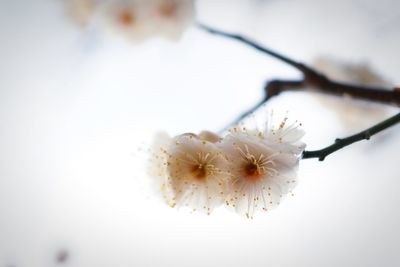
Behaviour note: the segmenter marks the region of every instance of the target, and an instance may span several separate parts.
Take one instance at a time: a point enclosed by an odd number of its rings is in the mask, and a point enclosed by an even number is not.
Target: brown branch
[[[277,95],[282,92],[286,91],[303,90],[308,89],[322,93],[340,96],[344,95],[359,99],[400,106],[400,90],[394,88],[392,89],[380,87],[375,87],[357,84],[344,83],[333,81],[321,73],[311,67],[260,45],[255,42],[240,35],[228,33],[218,30],[212,28],[203,24],[198,24],[198,27],[210,33],[235,40],[245,44],[259,51],[269,55],[299,70],[304,76],[303,80],[298,81],[291,86],[290,81],[283,82],[279,82],[279,87],[275,84],[266,86],[266,94],[264,102],[268,101],[272,97]],[[275,81],[269,82],[274,84]]]
[[[347,137],[348,138],[336,139],[332,145],[322,149],[313,151],[304,151],[303,154],[302,159],[318,158],[322,162],[327,156],[345,147],[357,142],[364,140],[369,140],[371,136],[380,132],[400,122],[400,113],[399,113],[381,122],[374,126],[354,135]]]
[[[283,92],[290,91],[310,90],[310,91],[339,96],[350,96],[354,98],[374,102],[392,105],[400,106],[400,91],[396,90],[390,90],[386,88],[372,87],[364,85],[349,84],[333,81],[326,78],[320,78],[311,80],[306,77],[304,80],[300,80],[296,83],[290,83],[290,81],[271,81],[266,84],[265,89],[266,96],[265,97],[265,102],[271,98]]]
[[[198,27],[210,33],[221,36],[236,40],[245,44],[259,51],[267,54],[273,57],[278,59],[283,62],[296,68],[301,71],[305,71],[308,67],[287,57],[272,50],[264,47],[260,45],[255,42],[248,39],[242,36],[237,34],[233,34],[225,32],[212,28],[201,23],[197,23]]]
[[[244,112],[232,122],[222,130],[219,132],[223,133],[224,132],[233,126],[237,125],[237,124],[245,118],[253,113],[267,102],[268,99],[278,94],[283,91],[290,90],[294,88],[299,88],[303,86],[304,85],[304,81],[300,80],[274,80],[270,82],[269,82],[266,87],[265,89],[266,93],[264,99],[248,110]]]
[[[302,63],[264,47],[240,35],[228,33],[218,30],[212,28],[202,24],[198,24],[199,28],[213,34],[236,40],[273,57],[299,70],[303,75],[303,79],[299,80],[273,80],[267,83],[265,87],[265,96],[263,100],[237,118],[231,125],[237,124],[243,119],[255,111],[273,97],[278,95],[282,92],[289,91],[295,91],[308,89],[322,93],[340,96],[346,95],[354,98],[393,105],[400,106],[400,88],[395,88],[391,89],[380,87],[375,87],[358,84],[343,83],[331,80],[325,75]],[[322,149],[313,151],[304,151],[302,157],[303,159],[318,158],[321,162],[329,155],[345,147],[362,140],[369,140],[371,136],[380,132],[400,122],[400,113],[376,125],[361,132],[345,138],[335,140],[334,144]]]

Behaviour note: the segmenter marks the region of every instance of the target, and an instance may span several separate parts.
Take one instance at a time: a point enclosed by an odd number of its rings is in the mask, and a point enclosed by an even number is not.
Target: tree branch
[[[268,83],[265,88],[265,93],[266,91],[265,97],[258,103],[254,106],[248,110],[242,113],[242,114],[220,131],[220,133],[223,133],[230,128],[236,125],[245,118],[253,113],[267,102],[268,99],[271,98],[276,95],[283,91],[292,90],[295,88],[300,88],[305,85],[303,80],[273,80]]]
[[[279,82],[273,81],[267,84],[266,88],[266,95],[264,99],[264,102],[284,91],[304,90],[307,89],[333,95],[341,96],[346,95],[354,98],[393,105],[400,106],[400,91],[394,88],[392,89],[380,87],[376,87],[363,85],[338,82],[331,80],[323,74],[304,64],[260,45],[255,42],[240,35],[228,33],[221,31],[199,23],[198,27],[210,33],[235,40],[245,44],[261,52],[271,56],[299,70],[304,76],[303,80],[291,84],[291,81]],[[273,86],[269,84],[273,82]]]
[[[372,136],[400,122],[400,113],[399,113],[381,122],[376,125],[361,132],[357,134],[347,137],[348,138],[336,139],[332,145],[322,149],[313,151],[303,151],[302,159],[318,158],[322,162],[327,156],[339,150],[356,142],[364,140],[369,140],[371,136]]]
[[[212,28],[201,23],[197,23],[198,27],[210,33],[228,38],[236,40],[245,44],[261,52],[265,53],[286,63],[294,67],[303,72],[304,70],[308,68],[308,67],[287,57],[272,50],[267,48],[263,47],[255,42],[241,36],[242,35],[233,34],[225,32]]]
[[[346,95],[354,98],[393,105],[400,106],[400,88],[387,89],[389,88],[368,86],[359,84],[354,84],[338,82],[331,80],[325,75],[302,63],[294,60],[284,55],[262,46],[240,35],[224,32],[210,27],[198,22],[198,27],[210,33],[238,41],[287,64],[299,70],[303,75],[303,79],[299,80],[273,80],[268,82],[265,87],[265,95],[264,99],[252,108],[245,112],[240,116],[231,124],[227,128],[238,123],[246,117],[255,111],[273,97],[278,95],[282,92],[289,91],[310,90],[332,95],[341,96]],[[369,140],[371,136],[376,134],[400,122],[400,113],[399,113],[374,126],[354,135],[340,139],[336,139],[334,143],[327,147],[319,150],[303,152],[302,159],[318,158],[321,162],[329,155],[345,147],[362,140]]]

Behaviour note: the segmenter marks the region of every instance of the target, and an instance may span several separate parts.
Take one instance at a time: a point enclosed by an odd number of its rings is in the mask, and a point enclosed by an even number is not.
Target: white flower
[[[154,3],[152,8],[153,12],[153,22],[156,29],[157,34],[171,40],[175,40],[179,39],[183,32],[189,25],[193,23],[194,19],[194,0],[153,0],[152,2]]]
[[[387,114],[387,108],[380,104],[354,99],[350,97],[339,97],[326,95],[322,95],[318,97],[325,107],[329,107],[336,112],[343,126],[351,132],[363,129],[369,127],[373,124],[383,120]],[[343,82],[356,83],[373,86],[391,87],[388,82],[379,75],[366,64],[350,64],[327,58],[322,57],[315,60],[313,65],[320,71],[327,75],[329,78]]]
[[[231,129],[229,134],[220,142],[220,147],[230,164],[229,172],[230,178],[227,188],[227,197],[226,204],[234,208],[239,213],[245,215],[249,218],[252,218],[255,210],[260,210],[267,211],[280,204],[282,198],[292,190],[296,184],[296,177],[299,160],[305,146],[300,140],[304,133],[299,128],[299,124],[295,123],[288,126],[286,117],[277,128],[267,124],[261,131],[255,129],[251,130],[244,128],[235,128]]]
[[[95,9],[96,5],[96,0],[67,0],[68,4],[68,12],[72,19],[77,22],[80,26],[84,27],[88,25],[91,19]]]
[[[95,25],[107,31],[121,36],[133,42],[139,42],[154,37],[158,36],[173,40],[177,40],[188,26],[194,21],[194,0],[115,0],[111,1],[103,0],[68,0],[70,12],[73,18],[81,25],[85,26],[93,19]]]
[[[281,121],[278,126],[274,126],[271,117],[261,130],[235,127],[223,138],[211,132],[204,131],[198,135],[187,133],[171,138],[164,134],[157,136],[153,151],[150,170],[150,174],[155,177],[165,199],[170,206],[175,207],[189,206],[194,211],[199,210],[209,214],[216,207],[223,203],[249,218],[253,218],[255,210],[267,211],[281,203],[283,197],[289,193],[296,186],[298,163],[305,146],[300,140],[305,133],[299,129],[300,124],[296,122],[289,124],[287,118]]]
[[[98,20],[100,25],[101,26],[110,33],[119,35],[131,41],[138,42],[142,41],[150,37],[154,34],[154,27],[151,21],[151,5],[146,1],[136,1],[132,0],[128,1],[120,0],[114,1],[106,2],[99,6]]]
[[[189,206],[193,211],[202,211],[210,214],[214,208],[222,204],[225,198],[224,191],[225,182],[228,176],[224,173],[227,168],[227,162],[223,157],[221,152],[215,144],[199,137],[193,134],[183,134],[172,138],[168,138],[159,135],[156,139],[156,143],[152,157],[153,158],[150,170],[153,177],[156,176],[162,189],[163,196],[169,205],[175,207]]]
[[[216,134],[212,132],[208,131],[202,131],[201,133],[200,131],[199,137],[200,139],[208,141],[212,143],[216,143],[222,140],[222,138]]]

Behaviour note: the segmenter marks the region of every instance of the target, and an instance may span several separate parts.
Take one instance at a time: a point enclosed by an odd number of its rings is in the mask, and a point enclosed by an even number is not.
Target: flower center
[[[261,179],[262,175],[262,174],[258,165],[256,162],[247,162],[244,166],[245,178],[246,180],[251,181],[257,181]]]
[[[191,171],[193,177],[199,180],[203,180],[207,175],[207,171],[206,167],[208,167],[204,164],[196,164],[198,165],[194,165]]]
[[[124,26],[129,26],[133,25],[135,21],[135,17],[133,13],[128,10],[123,10],[119,15],[119,19],[120,23]]]
[[[161,16],[165,18],[170,18],[175,16],[177,11],[177,7],[176,3],[164,3],[161,5],[160,6],[158,11]]]

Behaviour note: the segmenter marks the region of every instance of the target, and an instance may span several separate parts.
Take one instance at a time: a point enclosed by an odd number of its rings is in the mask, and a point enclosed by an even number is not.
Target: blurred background
[[[261,99],[265,82],[271,78],[299,78],[299,73],[285,65],[238,43],[207,34],[193,26],[186,31],[180,41],[175,43],[156,38],[137,44],[101,34],[94,28],[81,29],[67,15],[65,2],[61,0],[2,0],[0,7],[0,267],[75,266],[79,267],[184,266],[399,266],[400,220],[400,170],[398,154],[400,150],[399,125],[390,129],[368,142],[357,143],[330,156],[324,162],[301,160],[298,185],[293,196],[288,197],[280,207],[266,214],[256,214],[255,220],[248,220],[220,208],[210,216],[179,211],[167,207],[151,189],[150,178],[146,176],[146,150],[156,132],[162,130],[172,135],[205,130],[218,131],[238,115]],[[352,64],[367,64],[393,85],[400,85],[400,30],[400,2],[395,0],[353,0],[349,1],[285,0],[197,0],[196,5],[197,20],[219,28],[243,34],[296,59],[311,64],[316,58],[324,56]],[[345,136],[368,125],[353,125],[354,129],[345,128],[335,110],[326,107],[319,97],[309,93],[285,93],[269,102],[268,107],[279,112],[289,111],[290,116],[303,122],[308,149],[318,149],[331,143],[336,137]],[[382,118],[396,112],[395,108],[387,108]]]

